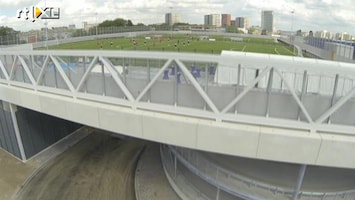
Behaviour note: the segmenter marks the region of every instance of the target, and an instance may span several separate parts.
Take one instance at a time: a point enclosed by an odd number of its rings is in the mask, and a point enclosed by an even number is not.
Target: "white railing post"
[[[52,85],[43,82],[44,76],[50,71],[50,75],[57,74],[51,82],[59,84],[63,81],[65,89],[69,89],[70,93],[65,90],[65,96],[72,95],[74,99],[78,96],[83,99],[88,99],[103,103],[108,102],[129,107],[173,114],[184,115],[195,118],[212,119],[222,123],[226,121],[233,123],[243,123],[255,125],[267,125],[273,127],[339,133],[350,135],[354,133],[355,126],[338,123],[340,117],[337,112],[335,120],[334,112],[347,110],[339,108],[352,103],[351,99],[355,94],[355,88],[347,88],[347,95],[340,98],[337,94],[339,89],[337,86],[343,84],[343,79],[351,82],[355,81],[355,75],[354,64],[298,58],[289,59],[285,56],[281,59],[272,55],[267,56],[249,53],[236,53],[232,56],[226,57],[215,55],[166,52],[114,51],[96,50],[91,51],[81,50],[66,50],[55,50],[39,51],[0,51],[0,71],[3,75],[1,82],[10,87],[21,87],[47,93],[63,95],[62,88],[55,89]],[[152,89],[155,82],[159,77],[154,70],[155,78],[151,77],[151,71],[150,60],[164,61],[165,63],[162,69],[166,69],[172,63],[177,63],[186,79],[202,98],[201,108],[193,108],[178,106],[167,109],[161,107],[173,105],[156,105],[159,103],[143,102],[139,101]],[[224,88],[226,86],[209,82],[208,65],[205,69],[205,80],[194,78],[185,64],[193,62],[198,63],[218,63],[220,68],[225,60],[229,67],[238,68],[236,91],[237,95],[232,102],[220,110],[216,105],[222,106],[217,98],[212,100],[211,86]],[[91,93],[78,94],[91,72],[99,57],[105,65],[105,74],[110,73],[118,86],[123,92],[128,101],[115,101],[114,97],[96,97]],[[110,60],[118,58],[123,60],[123,67],[127,67],[125,61],[132,59],[147,60],[147,67],[144,71],[149,83],[145,86],[143,91],[139,93],[138,97],[133,96],[130,89],[135,92],[125,84],[127,78],[132,77],[119,74]],[[296,114],[298,119],[281,119],[270,117],[269,113],[273,112],[274,107],[270,106],[273,100],[270,96],[274,91],[270,91],[271,83],[277,81],[275,74],[278,74],[286,85],[280,93],[291,95],[297,103],[299,107]],[[327,81],[327,88],[322,97],[331,99],[331,107],[327,110],[320,113],[314,112],[318,108],[307,109],[310,104],[303,102],[307,88],[311,82],[306,81],[308,74],[319,76],[325,76],[335,77],[335,82],[329,87],[329,79],[322,79],[322,82]],[[256,91],[265,93],[265,88],[257,88],[253,87],[263,78],[263,73],[270,73],[268,86],[266,90],[268,95],[262,116],[247,115],[243,113],[235,116],[237,104],[244,96]],[[60,64],[64,63],[69,64],[74,57],[88,57],[93,58],[90,67],[84,58],[84,75],[78,84],[74,73],[64,71]],[[295,73],[304,72],[303,84],[301,94],[294,87],[296,82],[291,82],[287,76],[288,72]],[[258,66],[259,72],[257,78],[252,75],[254,80],[252,84],[245,86],[242,70],[255,70],[255,66]],[[28,84],[22,84],[23,80],[16,80],[17,65],[23,66],[22,74]],[[299,113],[303,113],[309,123],[299,120]],[[55,67],[54,71],[48,70],[52,62]],[[307,92],[307,98],[313,94]],[[175,99],[180,94],[174,93]],[[311,117],[318,117],[317,121]],[[44,58],[39,61],[35,58]],[[69,58],[63,61],[63,57]],[[273,68],[271,72],[266,70]],[[322,92],[324,93],[324,87],[322,87]],[[281,120],[290,121],[286,123]]]
[[[306,170],[307,165],[301,165],[299,171],[297,183],[295,191],[293,196],[293,200],[297,200],[299,195],[300,191],[302,185]]]

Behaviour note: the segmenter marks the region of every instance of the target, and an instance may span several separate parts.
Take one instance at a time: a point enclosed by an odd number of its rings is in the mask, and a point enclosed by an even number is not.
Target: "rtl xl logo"
[[[34,22],[38,19],[59,19],[60,17],[60,8],[48,7],[42,8],[35,6],[31,6],[30,8],[26,8],[18,10],[17,13],[17,18],[20,18],[18,19],[24,18],[25,20],[29,20],[29,19],[33,22]]]

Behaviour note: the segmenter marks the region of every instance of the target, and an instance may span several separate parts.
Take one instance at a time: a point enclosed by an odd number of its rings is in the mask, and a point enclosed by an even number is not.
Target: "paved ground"
[[[123,140],[100,133],[93,133],[50,162],[37,173],[16,195],[15,199],[33,200],[42,199],[40,200],[53,199],[59,200],[82,199],[88,200],[107,199],[116,199],[135,200],[134,187],[134,172],[138,158],[147,143],[133,139],[127,139]]]
[[[57,143],[51,148],[41,152],[29,160],[25,163],[12,156],[8,153],[1,149],[0,150],[0,200],[6,200],[10,199],[13,195],[30,176],[41,166],[47,161],[65,151],[68,147],[73,145],[86,136],[92,132],[90,128],[85,127],[63,139]]]
[[[141,157],[137,166],[135,178],[135,184],[136,194],[137,200],[181,200],[171,187],[165,175],[160,156],[159,144],[153,143],[147,147]]]
[[[17,189],[26,179],[29,175],[33,173],[37,166],[32,165],[23,163],[17,159],[13,157],[8,153],[3,150],[0,149],[0,200],[6,200],[10,199],[13,194]]]
[[[53,147],[37,155],[33,158],[25,163],[22,162],[0,149],[0,200],[17,199],[22,200],[41,199],[67,199],[115,199],[134,200],[136,195],[138,195],[138,200],[180,200],[168,182],[163,169],[160,157],[159,144],[155,143],[150,143],[134,139],[122,139],[116,138],[102,132],[99,133],[84,129],[84,130],[69,137],[64,139]],[[60,155],[52,160],[48,161],[54,155]],[[81,141],[78,144],[74,145],[77,141]]]

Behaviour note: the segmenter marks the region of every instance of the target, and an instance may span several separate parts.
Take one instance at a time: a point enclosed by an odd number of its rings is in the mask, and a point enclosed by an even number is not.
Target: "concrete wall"
[[[11,114],[10,107],[9,109],[10,104],[6,102],[0,101],[0,147],[10,153],[19,158],[21,158],[19,147],[17,143],[17,141],[15,131]]]
[[[354,136],[286,129],[256,125],[249,125],[237,123],[231,123],[158,112],[141,109],[136,109],[79,98],[75,98],[20,88],[0,84],[0,97],[9,102],[44,113],[105,130],[139,138],[190,148],[246,157],[286,162],[349,168],[355,168],[355,160],[353,156],[355,152],[355,141]],[[165,106],[166,110],[174,110],[174,106]]]
[[[65,120],[61,119],[48,115],[33,111],[19,106],[16,113],[17,121],[22,139],[24,149],[26,158],[29,158],[56,142],[78,129],[81,125]]]
[[[16,135],[15,125],[18,127],[24,151],[25,159],[28,159],[66,136],[81,127],[82,125],[61,119],[48,115],[37,112],[21,107],[14,106],[15,110],[14,110],[17,121],[17,125],[13,123],[13,119],[11,115],[10,104],[1,100],[0,107],[0,147],[22,160],[20,149]]]

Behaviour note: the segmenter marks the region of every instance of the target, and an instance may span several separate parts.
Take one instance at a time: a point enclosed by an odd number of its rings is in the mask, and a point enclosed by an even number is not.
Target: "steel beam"
[[[320,116],[315,122],[315,123],[319,124],[323,122],[325,120],[331,115],[335,112],[341,107],[351,98],[355,95],[355,86],[348,94],[340,99],[329,109]]]
[[[115,69],[114,70],[112,64],[109,63],[104,57],[100,56],[99,55],[99,60],[101,60],[110,73],[112,77],[116,83],[125,95],[127,99],[131,102],[134,102],[135,100],[133,96],[126,86],[125,85],[119,76]]]
[[[294,99],[297,103],[300,108],[304,114],[309,123],[313,124],[313,121],[304,105],[300,100],[296,93],[294,88],[290,86],[290,85],[286,79],[282,76],[281,72],[277,69],[275,69],[275,71],[280,77],[285,84],[286,86],[289,90]]]
[[[195,88],[197,91],[205,101],[207,104],[212,110],[216,115],[217,113],[218,115],[219,111],[215,105],[200,85],[192,75],[183,63],[179,60],[175,60],[175,61],[181,69],[181,70],[183,73]]]
[[[255,84],[259,82],[261,78],[263,78],[267,73],[268,72],[273,68],[269,66],[264,69],[263,70],[259,75],[259,76],[254,79],[241,93],[226,106],[221,112],[221,113],[225,113],[227,112],[237,103],[250,91],[254,88]]]
[[[35,79],[34,79],[32,74],[29,68],[28,67],[28,66],[24,59],[20,56],[18,56],[19,61],[21,62],[22,66],[25,71],[27,76],[30,80],[33,86],[36,87],[36,83]]]
[[[149,84],[151,80],[151,70],[150,61],[151,60],[147,59],[147,83]],[[151,100],[151,92],[149,92],[147,96],[147,101],[150,102]],[[150,91],[149,89],[148,91]]]
[[[94,67],[94,64],[96,64],[98,60],[98,56],[95,56],[92,60],[85,72],[78,85],[76,89],[76,92],[79,92],[82,87],[84,83],[87,79],[89,75]]]
[[[297,183],[295,191],[293,196],[293,200],[295,200],[299,199],[300,190],[302,185],[306,170],[307,165],[301,165],[299,171]]]
[[[106,96],[106,85],[105,70],[105,66],[103,65],[101,65],[101,70],[102,82],[102,86],[103,96]]]
[[[338,73],[335,77],[334,84],[333,92],[331,100],[330,106],[331,108],[334,104],[336,97],[337,90],[338,86],[339,77]],[[327,120],[328,125],[330,122],[331,124],[331,115],[330,115]]]
[[[302,86],[302,90],[300,96],[300,100],[303,104],[303,100],[305,93],[306,95],[307,86],[308,82],[308,78],[307,71],[304,71],[303,76]],[[300,107],[298,110],[297,119],[298,120],[300,120],[301,111]]]
[[[266,107],[265,116],[268,117],[269,117],[270,103],[271,94],[273,81],[273,76],[274,72],[273,74],[274,69],[271,69],[269,74],[269,78],[266,93],[267,91],[267,100]]]
[[[6,80],[9,80],[9,76],[6,70],[4,65],[3,64],[1,60],[0,61],[0,69],[3,73],[4,76]]]
[[[39,85],[40,83],[43,79],[44,73],[46,69],[49,62],[49,56],[46,56],[46,57],[42,66],[39,74],[37,78],[36,85]]]
[[[173,59],[168,59],[170,60],[167,60],[165,64],[163,66],[153,78],[142,91],[137,97],[135,101],[138,102],[140,101],[142,97],[146,94],[148,90],[150,90],[152,86],[153,86],[160,76],[169,65],[171,64],[172,60]]]
[[[15,72],[15,66],[17,62],[17,58],[18,60],[17,56],[12,56],[14,57],[11,70],[9,78],[10,80],[14,80],[13,79]]]
[[[205,69],[205,85],[204,89],[207,95],[208,95],[208,91],[209,77],[209,64],[206,64]],[[207,105],[205,101],[204,106],[204,110],[208,109],[207,108]]]
[[[238,72],[237,72],[238,74],[237,79],[237,83],[235,91],[235,96],[237,96],[239,92],[239,87],[241,87],[241,64],[238,64]],[[237,104],[235,104],[234,107],[234,114],[237,114]]]
[[[73,85],[66,75],[66,74],[60,65],[59,61],[53,56],[51,54],[50,58],[53,62],[55,67],[58,71],[60,75],[66,84],[70,91],[74,93],[75,91],[75,89]]]

